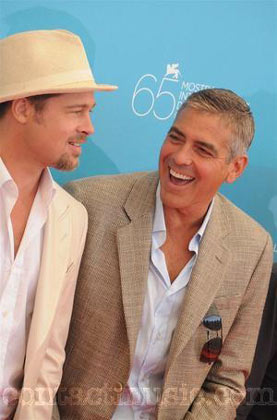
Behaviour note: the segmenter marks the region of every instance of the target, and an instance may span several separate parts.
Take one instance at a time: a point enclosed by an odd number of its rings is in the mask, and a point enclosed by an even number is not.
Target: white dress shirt
[[[191,272],[197,257],[200,242],[210,218],[213,202],[209,207],[208,211],[200,228],[189,243],[189,250],[194,252],[193,256],[179,274],[172,284],[168,272],[164,255],[161,248],[166,239],[166,230],[163,207],[160,197],[160,186],[158,186],[156,197],[156,204],[153,224],[151,256],[141,326],[137,340],[134,361],[127,384],[117,408],[113,415],[112,420],[136,420],[141,419],[150,420],[155,419],[155,410],[162,392],[165,369],[171,341],[179,316],[187,285],[190,279]]]
[[[33,309],[41,258],[44,229],[49,205],[55,193],[55,187],[48,168],[43,172],[38,189],[16,257],[14,257],[14,241],[13,230],[10,215],[18,197],[18,189],[0,157],[0,218],[1,222],[0,237],[0,357],[0,420],[9,418],[14,409],[13,399],[17,399],[18,393],[21,387],[23,376],[23,369],[28,335]]]

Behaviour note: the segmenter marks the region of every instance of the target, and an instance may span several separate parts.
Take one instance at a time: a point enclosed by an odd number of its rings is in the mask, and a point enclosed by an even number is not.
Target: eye
[[[169,133],[168,135],[168,139],[169,138],[171,142],[176,143],[180,142],[181,141],[179,137],[175,134],[173,133]]]
[[[213,157],[213,153],[211,152],[212,151],[202,146],[197,146],[197,148],[196,149],[199,154],[205,156],[209,157]]]
[[[83,109],[79,108],[74,108],[69,111],[72,115],[80,116],[78,115],[81,115],[83,113]]]

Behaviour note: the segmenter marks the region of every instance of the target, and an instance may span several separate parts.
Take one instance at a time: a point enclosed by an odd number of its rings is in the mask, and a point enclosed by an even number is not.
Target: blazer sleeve
[[[63,292],[59,300],[58,310],[55,314],[53,328],[40,371],[37,383],[37,389],[42,389],[49,393],[49,404],[39,404],[36,400],[28,412],[28,420],[49,420],[54,418],[58,418],[58,413],[55,406],[53,411],[53,404],[55,404],[55,395],[61,381],[63,364],[65,359],[65,346],[67,338],[72,311],[76,282],[82,255],[84,248],[87,230],[87,213],[84,207],[78,204],[78,212],[72,216],[78,226],[72,227],[73,231],[71,249],[71,260],[75,262],[69,266],[65,274]],[[23,420],[26,418],[19,416],[18,420]]]
[[[270,236],[268,235],[260,258],[252,274],[235,319],[229,332],[224,342],[220,360],[222,361],[213,365],[189,411],[185,415],[184,420],[233,420],[236,416],[236,409],[245,396],[245,381],[250,371],[255,349],[264,304],[267,292],[272,264],[272,242]]]

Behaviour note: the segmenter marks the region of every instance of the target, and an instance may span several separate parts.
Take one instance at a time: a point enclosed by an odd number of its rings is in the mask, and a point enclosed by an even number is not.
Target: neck
[[[27,145],[26,138],[25,126],[16,122],[9,112],[0,122],[0,156],[17,186],[20,195],[28,196],[29,195],[33,195],[37,190],[40,178],[44,168],[41,163],[37,160],[37,156],[32,156]]]
[[[25,194],[23,195],[33,194],[37,190],[41,175],[43,171],[43,168],[33,162],[29,162],[22,154],[17,152],[16,146],[14,147],[8,147],[4,148],[2,143],[0,149],[0,156],[2,160],[5,165],[18,188],[19,194]]]
[[[187,209],[177,209],[164,206],[164,214],[167,231],[171,232],[175,231],[182,235],[186,234],[191,237],[196,233],[202,224],[208,209],[209,205],[204,207],[206,208],[198,209],[193,208]]]

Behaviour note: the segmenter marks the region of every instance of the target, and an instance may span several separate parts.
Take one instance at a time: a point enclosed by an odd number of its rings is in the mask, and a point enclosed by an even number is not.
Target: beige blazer
[[[27,345],[23,386],[19,401],[14,418],[16,420],[46,420],[51,418],[53,405],[53,399],[60,382],[65,353],[64,349],[67,337],[77,276],[87,230],[87,213],[83,206],[56,184],[57,190],[50,207],[45,232],[41,264],[30,330]]]
[[[86,247],[80,270],[71,326],[67,347],[67,356],[60,390],[58,396],[61,419],[70,420],[107,420],[111,418],[128,378],[134,355],[136,342],[141,321],[149,264],[153,216],[158,178],[156,173],[147,173],[92,178],[73,183],[68,188],[86,207],[89,215],[89,227]],[[244,381],[250,369],[272,264],[272,244],[269,235],[257,223],[218,193],[215,198],[212,214],[199,248],[199,254],[183,302],[181,314],[172,339],[165,374],[161,400],[157,408],[157,420],[234,420],[236,407],[244,396]],[[207,339],[207,331],[202,323],[203,318],[214,303],[222,318],[224,345],[219,361],[212,365],[200,361],[201,350]]]

